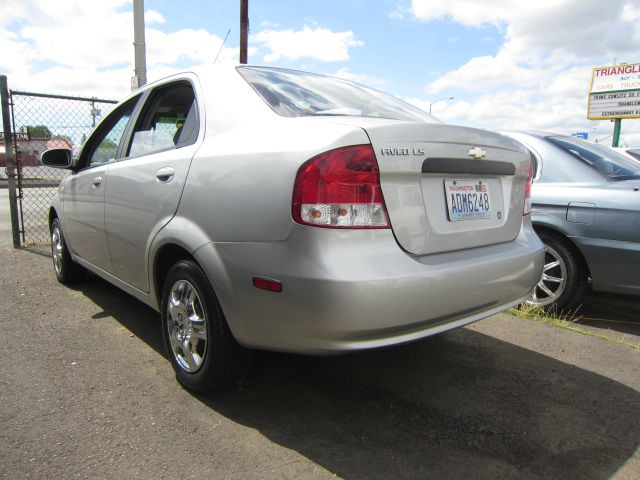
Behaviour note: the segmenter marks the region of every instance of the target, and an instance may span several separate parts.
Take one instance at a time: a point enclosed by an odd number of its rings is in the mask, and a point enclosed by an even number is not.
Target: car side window
[[[81,158],[80,163],[85,166],[92,166],[104,164],[109,162],[115,160],[120,142],[140,96],[136,96],[127,102],[119,107],[106,118],[94,135],[90,140],[88,153]]]
[[[182,81],[160,87],[152,92],[140,116],[132,137],[127,156],[137,156],[181,147],[192,144],[196,141],[198,133],[197,107],[193,88],[189,82]]]

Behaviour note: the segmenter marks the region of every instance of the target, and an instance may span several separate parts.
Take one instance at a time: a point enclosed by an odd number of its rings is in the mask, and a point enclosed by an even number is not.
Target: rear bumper
[[[423,256],[412,256],[400,249],[390,230],[357,230],[343,231],[296,226],[287,241],[264,243],[227,243],[207,244],[196,251],[196,256],[211,278],[233,334],[242,345],[255,348],[306,353],[326,353],[378,347],[411,341],[476,321],[519,303],[526,298],[540,277],[543,261],[543,247],[527,219],[517,238],[513,241],[481,248]],[[255,275],[281,280],[284,291],[275,293],[257,289],[251,283]]]

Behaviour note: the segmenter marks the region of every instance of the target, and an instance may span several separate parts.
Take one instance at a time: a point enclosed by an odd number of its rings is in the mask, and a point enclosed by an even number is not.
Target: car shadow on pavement
[[[92,316],[93,319],[113,317],[133,334],[152,348],[161,355],[167,358],[165,354],[159,325],[160,315],[154,310],[143,303],[138,301],[111,284],[95,275],[88,273],[86,280],[71,287],[89,297],[95,304],[101,307],[103,311]]]
[[[640,303],[637,296],[610,294],[606,293],[591,292],[585,296],[580,309],[577,313],[579,324],[593,327],[601,329],[613,330],[623,334],[628,334],[637,337],[637,342],[640,343]]]
[[[250,372],[244,391],[218,394],[202,401],[227,417],[258,430],[275,442],[300,453],[343,478],[351,479],[426,478],[551,478],[608,479],[633,455],[640,443],[640,422],[634,413],[640,400],[639,392],[606,378],[468,329],[461,329],[411,345],[341,357],[318,358],[262,353]]]
[[[258,352],[244,382],[236,390],[195,397],[211,409],[236,422],[257,430],[271,441],[296,452],[342,478],[354,480],[416,478],[525,478],[608,479],[634,455],[640,443],[640,417],[636,414],[640,399],[640,393],[616,381],[469,329],[460,329],[408,345],[335,357],[314,357]],[[164,357],[157,320],[157,313],[93,276],[80,290],[117,321]],[[295,472],[295,465],[282,466],[281,477],[304,478],[304,472]]]

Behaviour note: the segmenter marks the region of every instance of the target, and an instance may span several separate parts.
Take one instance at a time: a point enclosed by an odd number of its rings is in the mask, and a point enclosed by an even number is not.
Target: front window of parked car
[[[92,136],[82,153],[80,163],[83,166],[92,166],[104,164],[115,160],[120,142],[125,132],[127,125],[141,95],[138,95],[117,108],[102,122],[96,131]]]
[[[261,67],[238,67],[238,71],[268,105],[278,114],[287,117],[320,116],[355,116],[381,118],[416,122],[439,123],[436,119],[425,112],[403,101],[379,91],[342,79],[299,71]]]
[[[606,147],[590,142],[574,138],[566,137],[546,137],[550,142],[569,153],[600,173],[612,180],[624,180],[640,178],[640,163],[637,162]]]
[[[194,92],[191,84],[186,81],[182,81],[160,87],[155,89],[142,112],[135,128],[129,149],[128,156],[138,156],[184,146],[195,142],[197,135],[197,111]]]

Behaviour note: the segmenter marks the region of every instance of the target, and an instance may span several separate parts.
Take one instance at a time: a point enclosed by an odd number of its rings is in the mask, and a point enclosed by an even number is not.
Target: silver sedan
[[[233,383],[246,364],[249,348],[309,353],[343,352],[408,342],[473,322],[528,299],[542,272],[543,247],[531,226],[528,201],[531,183],[531,158],[519,143],[493,132],[444,125],[420,110],[386,94],[343,80],[304,72],[262,67],[238,66],[183,73],[145,86],[123,101],[92,133],[77,159],[63,149],[44,153],[42,163],[70,170],[51,206],[50,219],[55,274],[63,284],[78,280],[88,269],[161,312],[164,343],[180,382],[190,390],[205,391]]]
[[[543,275],[530,302],[549,309],[570,310],[578,307],[590,281],[594,291],[640,295],[640,163],[601,145],[576,138],[544,133],[506,132],[509,136],[522,142],[533,154],[535,169],[532,193],[532,220],[536,231],[545,244],[546,258]]]

